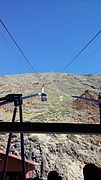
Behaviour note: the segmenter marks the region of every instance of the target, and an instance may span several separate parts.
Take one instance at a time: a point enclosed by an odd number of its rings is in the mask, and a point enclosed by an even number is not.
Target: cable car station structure
[[[23,133],[57,133],[66,134],[70,133],[74,134],[101,134],[101,96],[98,97],[98,100],[81,97],[77,96],[73,96],[74,98],[78,98],[83,100],[90,101],[94,102],[99,104],[100,114],[100,120],[99,124],[86,124],[68,123],[47,123],[27,122],[23,122],[23,117],[22,108],[23,100],[33,97],[37,96],[41,96],[41,99],[42,101],[46,101],[46,95],[45,97],[43,92],[42,93],[38,93],[23,97],[22,94],[9,94],[4,97],[0,98],[0,106],[3,105],[10,103],[14,103],[14,109],[12,118],[12,122],[0,122],[0,132],[4,132],[9,133],[9,136],[7,146],[6,153],[4,161],[3,170],[1,178],[1,180],[5,180],[6,174],[7,165],[9,152],[12,135],[12,133],[20,133],[21,150],[22,168],[22,180],[25,180],[26,178],[26,170],[24,152],[24,140]],[[19,116],[20,122],[15,122],[17,108],[19,108]],[[43,99],[42,96],[43,96],[44,96]]]

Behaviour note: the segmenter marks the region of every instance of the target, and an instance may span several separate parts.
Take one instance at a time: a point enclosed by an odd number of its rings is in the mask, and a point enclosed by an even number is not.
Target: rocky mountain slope
[[[87,123],[99,123],[99,110],[98,105],[90,102],[85,102],[72,98],[72,95],[81,95],[84,97],[88,97],[97,99],[98,95],[101,90],[101,75],[75,75],[59,73],[41,73],[43,74],[38,74],[39,78],[34,74],[14,75],[4,76],[0,76],[0,97],[13,93],[21,93],[25,96],[34,93],[41,92],[42,84],[45,83],[45,89],[48,95],[48,99],[46,102],[42,102],[39,97],[34,97],[23,101],[23,117],[24,121],[35,122],[64,122]],[[59,173],[63,175],[65,179],[76,180],[83,179],[83,175],[82,171],[84,164],[88,162],[92,162],[101,167],[101,135],[91,135],[93,136],[85,135],[67,134],[63,135],[51,134],[33,134],[28,133],[24,135],[25,143],[25,155],[27,159],[31,159],[37,161],[39,164],[35,169],[40,173],[40,163],[43,167],[43,177],[44,179],[49,171],[55,169],[59,171]],[[0,107],[0,121],[11,121],[12,114],[13,110],[13,104],[9,104],[4,106]],[[13,134],[12,142],[10,151],[15,154],[20,155],[20,148],[19,144],[20,140],[18,134]],[[5,150],[8,134],[0,133],[0,149]],[[16,121],[19,121],[19,118],[17,117]]]

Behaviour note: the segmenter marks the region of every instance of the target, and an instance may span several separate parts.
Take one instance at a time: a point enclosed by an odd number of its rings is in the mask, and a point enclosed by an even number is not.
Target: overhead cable
[[[20,47],[17,42],[11,34],[7,27],[6,26],[0,18],[1,25],[2,24],[6,31],[9,35],[17,47],[24,58],[29,65],[32,71],[32,74],[34,72],[38,77],[39,78],[38,74],[37,73],[33,67],[29,60],[24,53]]]
[[[86,63],[86,61],[92,57],[100,48],[101,50],[101,44],[95,49],[94,50],[89,56],[88,55],[85,61],[84,60],[82,64]],[[73,70],[77,69],[80,65],[81,62],[76,66],[71,69]]]
[[[64,67],[62,70],[63,71],[69,67],[77,58],[78,57],[79,57],[82,52],[90,45],[93,41],[101,32],[101,30],[95,35],[94,36],[81,50],[77,53],[77,55],[72,58],[69,63],[65,66]]]
[[[1,31],[0,30],[0,34],[2,37],[8,44],[14,52],[18,55],[16,50],[14,48],[9,41]]]
[[[11,45],[10,41],[6,38],[4,34],[0,31],[0,34],[2,37],[7,43],[17,56],[20,57],[19,55],[13,46],[14,45]],[[28,64],[27,63],[25,64],[27,68],[31,71],[32,74],[33,72],[30,68]]]

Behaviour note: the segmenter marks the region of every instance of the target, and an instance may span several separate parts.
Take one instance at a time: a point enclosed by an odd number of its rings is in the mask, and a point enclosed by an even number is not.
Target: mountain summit
[[[40,97],[34,97],[23,101],[23,121],[32,122],[47,122],[86,123],[99,123],[99,108],[97,104],[90,102],[86,102],[76,99],[72,98],[72,95],[75,95],[90,98],[98,99],[98,95],[101,90],[101,75],[79,75],[59,73],[40,73],[38,78],[35,74],[26,74],[14,75],[0,76],[0,98],[8,94],[16,93],[20,93],[24,96],[36,93],[40,93],[42,88],[43,83],[45,86],[45,91],[47,94],[47,101],[43,102],[41,101]],[[36,169],[40,174],[40,167],[43,163],[43,177],[46,177],[47,173],[51,170],[58,170],[60,174],[62,174],[66,180],[79,180],[83,179],[83,166],[87,163],[94,163],[99,166],[101,166],[101,139],[100,135],[91,135],[93,136],[85,135],[67,134],[63,135],[59,134],[41,134],[27,133],[24,135],[25,145],[25,153],[26,159],[34,159],[40,164]],[[0,121],[11,121],[12,114],[13,110],[13,104],[9,104],[1,106],[0,111]],[[14,133],[12,140],[11,148],[10,152],[17,155],[20,155],[19,139],[19,135]],[[4,133],[1,133],[0,138],[0,150],[5,151],[7,140],[8,135]],[[16,121],[20,121],[17,118]]]

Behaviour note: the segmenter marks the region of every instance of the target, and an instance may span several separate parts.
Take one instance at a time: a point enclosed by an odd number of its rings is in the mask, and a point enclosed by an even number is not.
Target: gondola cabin
[[[43,84],[42,88],[41,97],[41,101],[47,101],[47,93],[45,91],[45,85]]]
[[[41,101],[47,101],[47,94],[45,93],[41,93]]]

